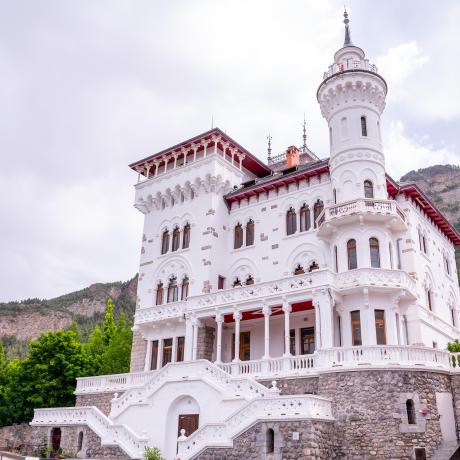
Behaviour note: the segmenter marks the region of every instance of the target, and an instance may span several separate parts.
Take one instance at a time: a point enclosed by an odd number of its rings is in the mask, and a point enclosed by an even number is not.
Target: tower
[[[323,117],[328,121],[330,144],[330,170],[336,203],[364,197],[382,199],[387,198],[385,173],[380,128],[380,117],[385,105],[387,90],[386,82],[378,73],[376,66],[370,63],[363,50],[352,43],[347,11],[344,11],[345,37],[343,46],[334,54],[334,62],[324,74],[323,80],[317,91],[317,97]]]

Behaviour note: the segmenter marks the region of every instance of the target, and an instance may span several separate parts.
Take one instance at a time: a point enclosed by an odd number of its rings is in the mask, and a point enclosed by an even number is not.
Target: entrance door
[[[61,439],[61,429],[59,428],[53,428],[51,434],[51,443],[52,451],[50,455],[52,458],[56,457],[57,452],[60,447]]]
[[[310,354],[314,353],[315,349],[315,334],[314,327],[310,327],[306,328],[302,328],[301,331],[301,345],[300,349],[302,355],[306,354]]]
[[[240,342],[239,359],[243,361],[250,360],[250,331],[246,331],[244,332],[240,332]],[[232,360],[235,356],[235,334],[232,334]]]
[[[182,415],[179,415],[178,426],[178,438],[180,434],[181,429],[185,429],[185,436],[189,436],[198,429],[199,419],[199,414],[186,414]]]
[[[445,392],[443,393],[436,393],[436,401],[439,418],[440,425],[442,436],[444,441],[455,441],[456,437],[455,420],[453,407],[452,394]]]

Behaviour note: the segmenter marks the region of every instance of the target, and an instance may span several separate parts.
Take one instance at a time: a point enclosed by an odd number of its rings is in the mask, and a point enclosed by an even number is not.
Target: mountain
[[[419,187],[429,198],[433,203],[447,218],[450,223],[460,232],[460,167],[453,165],[436,165],[430,167],[417,170],[413,170],[401,177],[400,182],[407,182],[416,183]],[[457,271],[460,281],[460,248],[456,250]]]
[[[75,322],[84,340],[96,325],[102,323],[106,307],[105,303],[109,297],[115,301],[115,317],[124,312],[128,320],[132,320],[135,309],[137,286],[137,275],[132,279],[125,282],[97,283],[81,290],[50,299],[41,300],[36,298],[4,303],[0,303],[0,337],[9,355],[22,356],[25,352],[28,340],[37,338],[42,331],[55,330],[69,327]]]

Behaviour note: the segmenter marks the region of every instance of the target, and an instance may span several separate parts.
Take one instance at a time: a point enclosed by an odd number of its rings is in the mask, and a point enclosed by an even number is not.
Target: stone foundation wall
[[[414,447],[425,447],[428,458],[441,441],[442,437],[436,404],[436,392],[451,392],[450,376],[439,373],[420,371],[377,370],[320,374],[318,385],[319,395],[332,398],[333,414],[336,419],[334,426],[334,450],[337,457],[354,458],[371,458],[376,460],[389,458],[406,459],[412,458]],[[415,401],[416,425],[408,425],[405,401],[410,398]],[[418,411],[425,407],[429,410],[424,416]]]
[[[261,380],[258,382],[269,388],[273,387],[272,386],[272,382],[274,379],[277,383],[277,387],[281,390],[280,394],[283,395],[311,394],[318,395],[318,384],[319,378],[316,376],[312,377],[300,378],[277,378],[270,380]]]
[[[451,385],[453,397],[454,411],[456,418],[457,437],[460,439],[460,374],[451,376]]]
[[[194,459],[207,460],[236,460],[247,459],[298,460],[316,460],[329,459],[333,457],[331,445],[332,423],[325,421],[275,421],[271,422],[260,422],[234,439],[233,448],[208,448]],[[267,429],[274,429],[274,453],[267,453]],[[293,440],[293,433],[298,433],[299,440]]]
[[[109,415],[111,407],[110,401],[114,398],[114,393],[110,392],[110,393],[87,394],[81,395],[77,395],[76,402],[75,406],[94,406],[101,410],[105,415]],[[119,396],[122,394],[120,392]]]
[[[133,337],[131,353],[130,372],[139,372],[144,370],[145,360],[147,349],[147,341],[142,336],[140,331],[134,329],[133,333]]]
[[[206,359],[211,361],[214,347],[215,329],[209,326],[205,326],[198,329],[197,343],[197,359]]]

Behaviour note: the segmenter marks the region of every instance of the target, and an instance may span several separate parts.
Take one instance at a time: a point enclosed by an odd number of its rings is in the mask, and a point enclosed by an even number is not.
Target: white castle
[[[330,157],[321,161],[306,145],[289,147],[284,155],[269,156],[267,165],[226,134],[216,128],[129,165],[139,174],[135,190],[135,208],[145,214],[131,368],[130,374],[79,379],[77,408],[37,410],[32,425],[92,430],[102,446],[112,446],[133,459],[141,456],[145,446],[158,446],[168,460],[199,458],[238,458],[236,439],[258,426],[260,458],[302,458],[286,455],[287,449],[309,449],[303,427],[318,423],[340,433],[339,405],[347,409],[347,399],[337,402],[324,377],[355,378],[363,372],[412,372],[416,375],[456,376],[450,354],[444,351],[448,342],[460,338],[459,291],[454,253],[460,235],[415,184],[399,184],[386,173],[380,122],[387,92],[387,84],[361,48],[351,43],[348,20],[345,13],[345,39],[318,88],[317,99],[329,129]],[[404,444],[406,435],[419,435],[399,458],[410,458],[419,443],[430,454],[440,444],[457,440],[455,418],[460,412],[455,403],[460,396],[450,390],[441,391],[437,382],[436,403],[425,402],[421,390],[405,391],[395,400],[396,426]],[[433,445],[422,437],[436,417],[427,418],[427,412],[437,413],[438,436]],[[331,458],[335,454],[320,446],[311,458]],[[78,449],[84,449],[84,435],[80,435]],[[306,391],[319,380],[316,390]],[[368,418],[370,429],[379,430]]]

